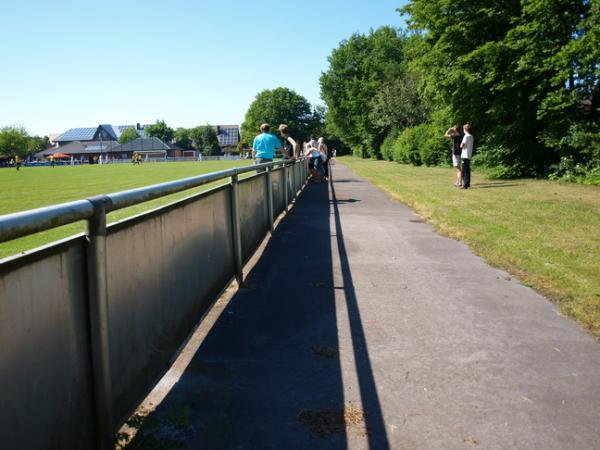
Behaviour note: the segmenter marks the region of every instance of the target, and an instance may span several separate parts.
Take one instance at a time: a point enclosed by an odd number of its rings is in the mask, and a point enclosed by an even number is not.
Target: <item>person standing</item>
[[[289,132],[288,125],[286,124],[280,124],[278,128],[284,143],[283,146],[288,156],[286,159],[293,159],[298,157],[299,150],[299,146],[296,140],[292,138]]]
[[[329,164],[331,156],[332,156],[330,151],[325,143],[324,138],[320,137],[318,140],[318,149],[322,157],[323,168],[324,176],[325,181],[328,181],[329,177]]]
[[[461,153],[462,153],[461,145],[463,137],[463,135],[460,131],[460,127],[457,123],[454,126],[448,129],[444,135],[444,137],[452,140],[452,162],[454,167],[456,171],[456,177],[454,185],[458,187],[462,185]]]
[[[471,171],[470,164],[472,156],[473,151],[474,139],[471,133],[471,127],[470,123],[464,124],[464,135],[461,143],[462,177],[463,185],[462,189],[466,189],[470,188]]]
[[[261,134],[257,135],[254,139],[252,147],[252,155],[256,165],[257,164],[272,162],[275,154],[277,150],[281,150],[285,158],[289,157],[288,152],[282,147],[278,138],[270,133],[270,127],[268,123],[263,123],[260,128]]]

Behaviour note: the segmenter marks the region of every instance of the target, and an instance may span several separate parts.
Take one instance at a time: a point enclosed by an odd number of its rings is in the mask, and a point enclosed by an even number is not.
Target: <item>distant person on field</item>
[[[296,140],[292,138],[289,132],[288,125],[284,124],[280,124],[278,128],[284,143],[283,146],[288,156],[283,158],[288,159],[293,159],[298,157],[299,150],[299,146]]]
[[[454,186],[462,186],[461,152],[462,153],[461,145],[463,137],[463,133],[461,133],[459,124],[455,124],[454,126],[448,129],[444,135],[444,137],[452,140],[452,161],[456,171],[456,177]]]
[[[474,139],[471,133],[471,123],[464,124],[464,135],[461,143],[461,147],[462,173],[463,189],[467,189],[470,187],[471,171],[470,165],[473,151]]]
[[[282,147],[278,138],[270,133],[270,128],[269,124],[265,123],[260,126],[261,134],[257,135],[254,139],[252,147],[252,154],[255,164],[261,164],[273,161],[276,151],[281,150],[285,158],[289,158],[289,155],[286,150]]]

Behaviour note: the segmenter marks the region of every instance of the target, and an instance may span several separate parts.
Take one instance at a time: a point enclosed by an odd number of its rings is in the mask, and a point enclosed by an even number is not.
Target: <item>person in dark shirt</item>
[[[444,135],[444,137],[452,140],[452,161],[456,171],[456,177],[454,185],[458,187],[462,185],[462,176],[461,153],[461,144],[463,137],[463,133],[461,133],[459,124],[455,124],[454,126],[448,129]]]
[[[299,150],[299,146],[296,140],[292,138],[289,132],[287,124],[280,124],[278,128],[282,138],[283,142],[283,147],[288,155],[285,159],[293,159],[298,157]]]

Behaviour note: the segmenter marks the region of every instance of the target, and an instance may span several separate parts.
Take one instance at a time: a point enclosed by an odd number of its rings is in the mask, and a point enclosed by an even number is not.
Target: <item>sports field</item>
[[[149,163],[135,166],[128,164],[40,167],[23,168],[19,171],[12,169],[0,169],[0,215],[81,199],[96,195],[110,193],[226,169],[235,166],[249,165],[252,161],[226,161],[179,162],[167,163]],[[83,231],[85,222],[78,222],[44,232],[0,244],[0,259]],[[225,182],[225,181],[211,184],[113,212],[108,217],[110,223],[203,190]]]

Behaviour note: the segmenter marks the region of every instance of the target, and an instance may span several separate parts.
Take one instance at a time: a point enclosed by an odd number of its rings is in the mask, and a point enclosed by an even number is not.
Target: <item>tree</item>
[[[178,146],[186,150],[191,148],[192,146],[191,130],[184,128],[180,127],[175,130],[175,141]]]
[[[25,128],[17,126],[8,126],[0,129],[0,153],[9,156],[16,156],[23,157],[27,154],[29,137]]]
[[[27,148],[28,153],[36,153],[44,150],[48,147],[49,143],[49,139],[47,136],[41,137],[37,136],[29,137]]]
[[[161,120],[157,120],[155,124],[151,125],[147,125],[145,128],[145,135],[152,137],[156,137],[166,143],[170,143],[173,139],[175,134],[174,130],[168,126],[167,126],[165,122]]]
[[[135,128],[126,128],[121,134],[119,137],[118,141],[120,144],[124,144],[128,142],[132,141],[138,138],[139,136]]]
[[[313,111],[310,104],[305,98],[294,91],[283,87],[279,87],[272,90],[265,90],[257,94],[246,113],[244,121],[241,126],[241,141],[245,147],[251,146],[254,136],[260,132],[259,128],[262,123],[269,123],[274,132],[280,123],[286,123],[290,132],[293,137],[299,140],[306,138],[318,127],[319,117],[319,111]]]
[[[378,128],[373,122],[370,115],[371,101],[384,84],[404,75],[406,64],[404,50],[406,37],[396,29],[389,27],[382,27],[365,35],[356,33],[347,40],[342,41],[329,57],[329,69],[320,76],[321,95],[328,108],[328,120],[330,131],[341,138],[345,143],[361,153],[365,151],[372,156],[379,156],[379,147],[386,133],[385,129]]]
[[[197,150],[206,156],[215,156],[221,154],[221,150],[216,133],[210,125],[196,127],[190,130],[190,136]]]
[[[482,159],[498,169],[498,175],[515,176],[542,174],[558,159],[557,143],[568,134],[572,123],[592,123],[591,117],[597,117],[598,91],[598,0],[505,0],[501,2],[486,0],[411,0],[401,11],[409,16],[409,28],[423,36],[424,46],[411,66],[422,76],[421,96],[431,100],[437,111],[445,111],[448,121],[473,121]],[[586,100],[591,102],[587,118],[580,107]]]
[[[405,76],[396,78],[382,85],[377,91],[370,103],[370,118],[375,127],[387,133],[392,129],[402,129],[415,126],[426,121],[429,116],[429,109],[421,99],[418,93],[418,76],[414,73],[407,73]]]

